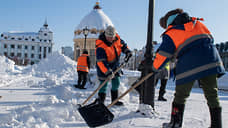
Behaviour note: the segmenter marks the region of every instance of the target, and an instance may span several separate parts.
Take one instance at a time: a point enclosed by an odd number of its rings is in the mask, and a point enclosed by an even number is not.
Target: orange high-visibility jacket
[[[105,38],[105,36],[103,32],[96,41],[96,62],[97,71],[98,77],[100,80],[104,80],[106,79],[108,74],[110,71],[110,70],[114,71],[118,68],[119,64],[119,58],[121,54],[121,52],[125,54],[129,52],[131,52],[130,51],[126,43],[125,44],[124,39],[123,41],[117,33],[115,39],[113,42],[108,42]]]
[[[99,47],[104,49],[106,54],[107,58],[106,58],[108,63],[112,63],[116,61],[119,57],[121,53],[121,51],[122,45],[120,41],[120,36],[119,38],[118,34],[116,34],[117,39],[110,47],[105,44],[102,40],[97,40],[96,43],[97,48]],[[107,67],[104,65],[102,61],[104,60],[97,60],[97,64],[98,66],[104,74],[108,71]],[[117,57],[116,55],[117,52]]]
[[[159,69],[164,66],[167,61],[174,58],[176,61],[176,66],[175,70],[176,76],[176,85],[178,85],[186,83],[206,76],[212,74],[223,74],[224,70],[221,59],[217,51],[217,50],[213,44],[213,38],[210,33],[206,26],[202,23],[194,18],[193,17],[192,21],[182,25],[178,25],[174,26],[170,25],[166,31],[162,36],[163,37],[163,41],[159,48],[158,52],[155,59],[153,63],[153,67],[155,70]]]
[[[78,58],[77,63],[77,71],[89,72],[88,64],[87,60],[88,54],[83,54]]]

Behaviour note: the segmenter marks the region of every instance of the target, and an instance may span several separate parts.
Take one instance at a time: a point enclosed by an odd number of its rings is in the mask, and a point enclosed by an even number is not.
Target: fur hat
[[[183,9],[178,8],[173,10],[172,10],[166,13],[166,15],[160,18],[160,26],[165,29],[169,26],[167,26],[167,21],[170,16],[177,14],[182,14],[183,13]],[[170,24],[172,24],[171,22]]]
[[[105,30],[105,36],[108,37],[115,37],[116,35],[116,31],[114,27],[112,26],[108,26]]]

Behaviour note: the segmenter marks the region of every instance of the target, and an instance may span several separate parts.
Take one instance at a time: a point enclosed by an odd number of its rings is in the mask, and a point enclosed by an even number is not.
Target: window
[[[49,46],[48,48],[48,53],[52,52],[51,51],[51,48]]]
[[[43,58],[46,58],[46,54],[45,55],[44,53]]]
[[[14,40],[16,38],[13,37],[10,39]]]
[[[1,38],[2,37],[5,35],[1,34]]]
[[[4,56],[8,56],[7,52],[4,52]]]
[[[7,39],[7,37],[4,37],[4,39]]]
[[[42,47],[41,46],[39,51],[41,52],[42,51]]]
[[[34,50],[35,48],[35,46],[32,46],[31,49]]]
[[[13,57],[14,57],[14,53],[10,53],[10,56]]]
[[[22,40],[22,38],[18,38],[18,40]]]
[[[28,46],[26,45],[25,44],[24,49],[28,49]]]
[[[17,53],[17,57],[21,57],[21,53]]]
[[[24,57],[27,58],[28,56],[27,52],[26,54],[25,52]]]
[[[44,47],[44,53],[46,53],[46,47]]]
[[[25,38],[26,42],[28,39],[29,38]]]
[[[7,44],[4,44],[4,48],[7,48]]]
[[[39,59],[41,59],[41,54],[39,54]]]
[[[52,40],[49,40],[50,43]]]
[[[15,44],[14,46],[12,43],[11,48],[15,48]]]
[[[31,54],[31,58],[34,58],[34,54]]]
[[[32,39],[32,41],[35,41],[35,39]]]
[[[47,36],[47,33],[44,33],[44,36]]]
[[[44,42],[47,42],[47,40],[44,40]]]
[[[22,47],[22,45],[18,45],[18,49],[21,49]]]

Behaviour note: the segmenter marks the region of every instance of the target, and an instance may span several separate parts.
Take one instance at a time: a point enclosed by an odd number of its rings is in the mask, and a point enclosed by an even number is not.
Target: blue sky
[[[0,10],[1,14],[0,19],[0,33],[5,32],[14,31],[37,32],[43,24],[46,17],[50,28],[54,33],[54,50],[59,50],[63,46],[73,46],[73,42],[74,30],[80,22],[84,16],[88,14],[93,8],[97,0],[2,0],[0,6]],[[228,1],[226,0],[155,0],[154,31],[154,40],[161,42],[160,34],[164,31],[159,24],[159,19],[168,11],[177,8],[182,8],[192,16],[205,18],[204,22],[212,33],[215,39],[215,43],[218,43],[228,41],[228,33],[227,35],[228,27]],[[147,28],[147,21],[149,0],[99,0],[101,8],[104,12],[112,21],[120,35],[132,49],[135,48],[140,49],[146,44]]]

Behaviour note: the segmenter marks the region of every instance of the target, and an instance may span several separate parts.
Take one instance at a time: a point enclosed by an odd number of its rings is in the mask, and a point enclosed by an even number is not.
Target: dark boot
[[[75,88],[82,89],[86,89],[86,88],[80,85],[75,85],[74,84]]]
[[[162,79],[161,82],[161,84],[159,92],[158,100],[161,101],[166,101],[168,100],[164,98],[164,94],[167,92],[165,91],[167,80],[166,79]]]
[[[185,105],[183,104],[177,104],[173,103],[172,108],[171,119],[170,123],[163,123],[163,128],[181,128],[182,126],[183,117]]]
[[[99,95],[98,100],[99,102],[104,104],[104,102],[106,97],[106,93],[98,93],[98,97]]]
[[[83,86],[80,86],[79,89],[87,89]]]
[[[221,107],[217,107],[219,108],[209,108],[210,112],[211,121],[211,125],[210,128],[222,128],[222,122],[221,109],[222,111]]]
[[[158,100],[159,101],[167,101],[167,99],[166,99],[162,96],[159,95]]]
[[[162,91],[160,88],[158,99],[158,101],[166,101],[168,100],[163,97],[165,93],[165,91]]]
[[[112,102],[118,98],[118,90],[116,91],[112,91],[111,89],[111,96]],[[118,101],[113,105],[122,106],[123,104],[123,102]]]

